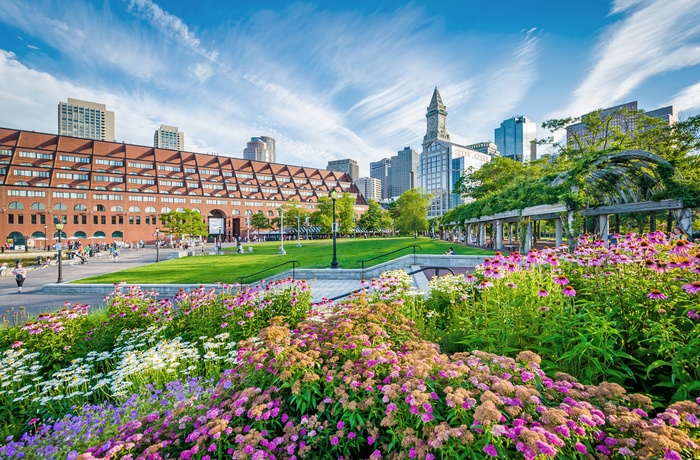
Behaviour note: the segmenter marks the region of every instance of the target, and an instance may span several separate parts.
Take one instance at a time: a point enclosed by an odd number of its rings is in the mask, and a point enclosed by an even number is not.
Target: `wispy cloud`
[[[666,0],[650,1],[618,0],[613,6],[612,13],[628,13],[609,28],[601,35],[591,70],[575,91],[573,100],[561,114],[568,115],[580,115],[589,111],[621,102],[644,82],[653,76],[700,64],[700,8],[696,0]]]
[[[674,96],[671,103],[682,110],[688,112],[700,110],[700,82],[697,83],[686,88]]]

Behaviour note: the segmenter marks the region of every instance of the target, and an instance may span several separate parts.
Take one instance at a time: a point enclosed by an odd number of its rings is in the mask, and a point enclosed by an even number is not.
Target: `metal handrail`
[[[243,284],[243,280],[277,268],[292,263],[292,278],[295,279],[295,267],[300,266],[300,262],[296,260],[291,260],[262,270],[248,275],[242,276],[238,278],[238,283],[241,287]]]
[[[419,251],[423,249],[418,245],[410,245],[412,246],[407,246],[393,251],[382,254],[379,255],[369,259],[364,260],[360,260],[356,262],[356,265],[361,263],[362,264],[361,268],[364,272],[365,266],[365,262],[368,262],[397,252],[402,251],[409,248],[413,248],[414,264],[415,262],[416,249],[417,247]]]
[[[450,267],[434,266],[427,266],[429,267],[424,267],[407,273],[407,275],[411,275],[428,270],[435,270],[436,276],[439,276],[439,270],[443,269],[449,271],[453,275],[455,275],[454,271]],[[358,290],[354,290],[343,294],[329,299],[327,300],[334,301],[346,297],[354,293],[358,292]]]

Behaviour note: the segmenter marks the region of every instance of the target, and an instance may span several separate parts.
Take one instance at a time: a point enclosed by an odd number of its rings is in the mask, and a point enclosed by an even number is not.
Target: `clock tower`
[[[445,105],[444,105],[437,87],[435,87],[430,104],[427,108],[426,119],[427,127],[423,142],[424,149],[431,143],[437,140],[450,141],[449,134],[446,129],[446,119],[447,113]]]

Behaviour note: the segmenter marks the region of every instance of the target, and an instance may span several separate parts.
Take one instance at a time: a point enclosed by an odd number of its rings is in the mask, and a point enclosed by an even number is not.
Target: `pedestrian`
[[[115,263],[118,262],[119,250],[117,249],[115,249],[113,253],[113,260]]]
[[[23,268],[22,263],[18,262],[14,270],[13,270],[18,288],[18,293],[21,293],[24,281],[25,281],[27,272],[25,268]]]

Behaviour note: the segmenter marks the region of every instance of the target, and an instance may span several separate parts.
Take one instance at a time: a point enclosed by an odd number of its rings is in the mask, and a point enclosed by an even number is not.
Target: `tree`
[[[407,234],[413,233],[416,238],[419,232],[425,232],[428,228],[427,213],[430,201],[432,196],[416,189],[412,189],[403,193],[396,201],[396,208],[398,216],[395,222],[397,227],[402,233]]]
[[[208,229],[203,217],[199,212],[192,209],[185,209],[182,211],[172,211],[160,215],[161,223],[164,229],[174,235],[178,235],[182,238],[187,237],[198,237],[208,235]]]
[[[251,225],[259,231],[266,228],[270,228],[270,223],[268,219],[262,212],[258,212],[252,216],[250,221]]]
[[[525,168],[522,163],[503,157],[495,157],[492,161],[477,169],[470,167],[460,179],[455,186],[455,192],[467,197],[478,199],[497,193],[513,183],[514,180],[523,177]]]
[[[353,232],[355,214],[354,211],[355,198],[352,194],[346,193],[336,199],[336,221],[338,224],[338,231],[342,234],[349,234]],[[321,226],[324,233],[330,234],[332,230],[333,215],[332,200],[329,196],[322,196],[318,198],[317,207],[317,211],[312,214],[310,219],[312,224]]]
[[[370,199],[368,203],[368,209],[360,218],[359,223],[367,232],[375,232],[379,231],[383,228],[388,228],[392,226],[391,218],[388,211],[382,208],[382,207],[377,201]]]

